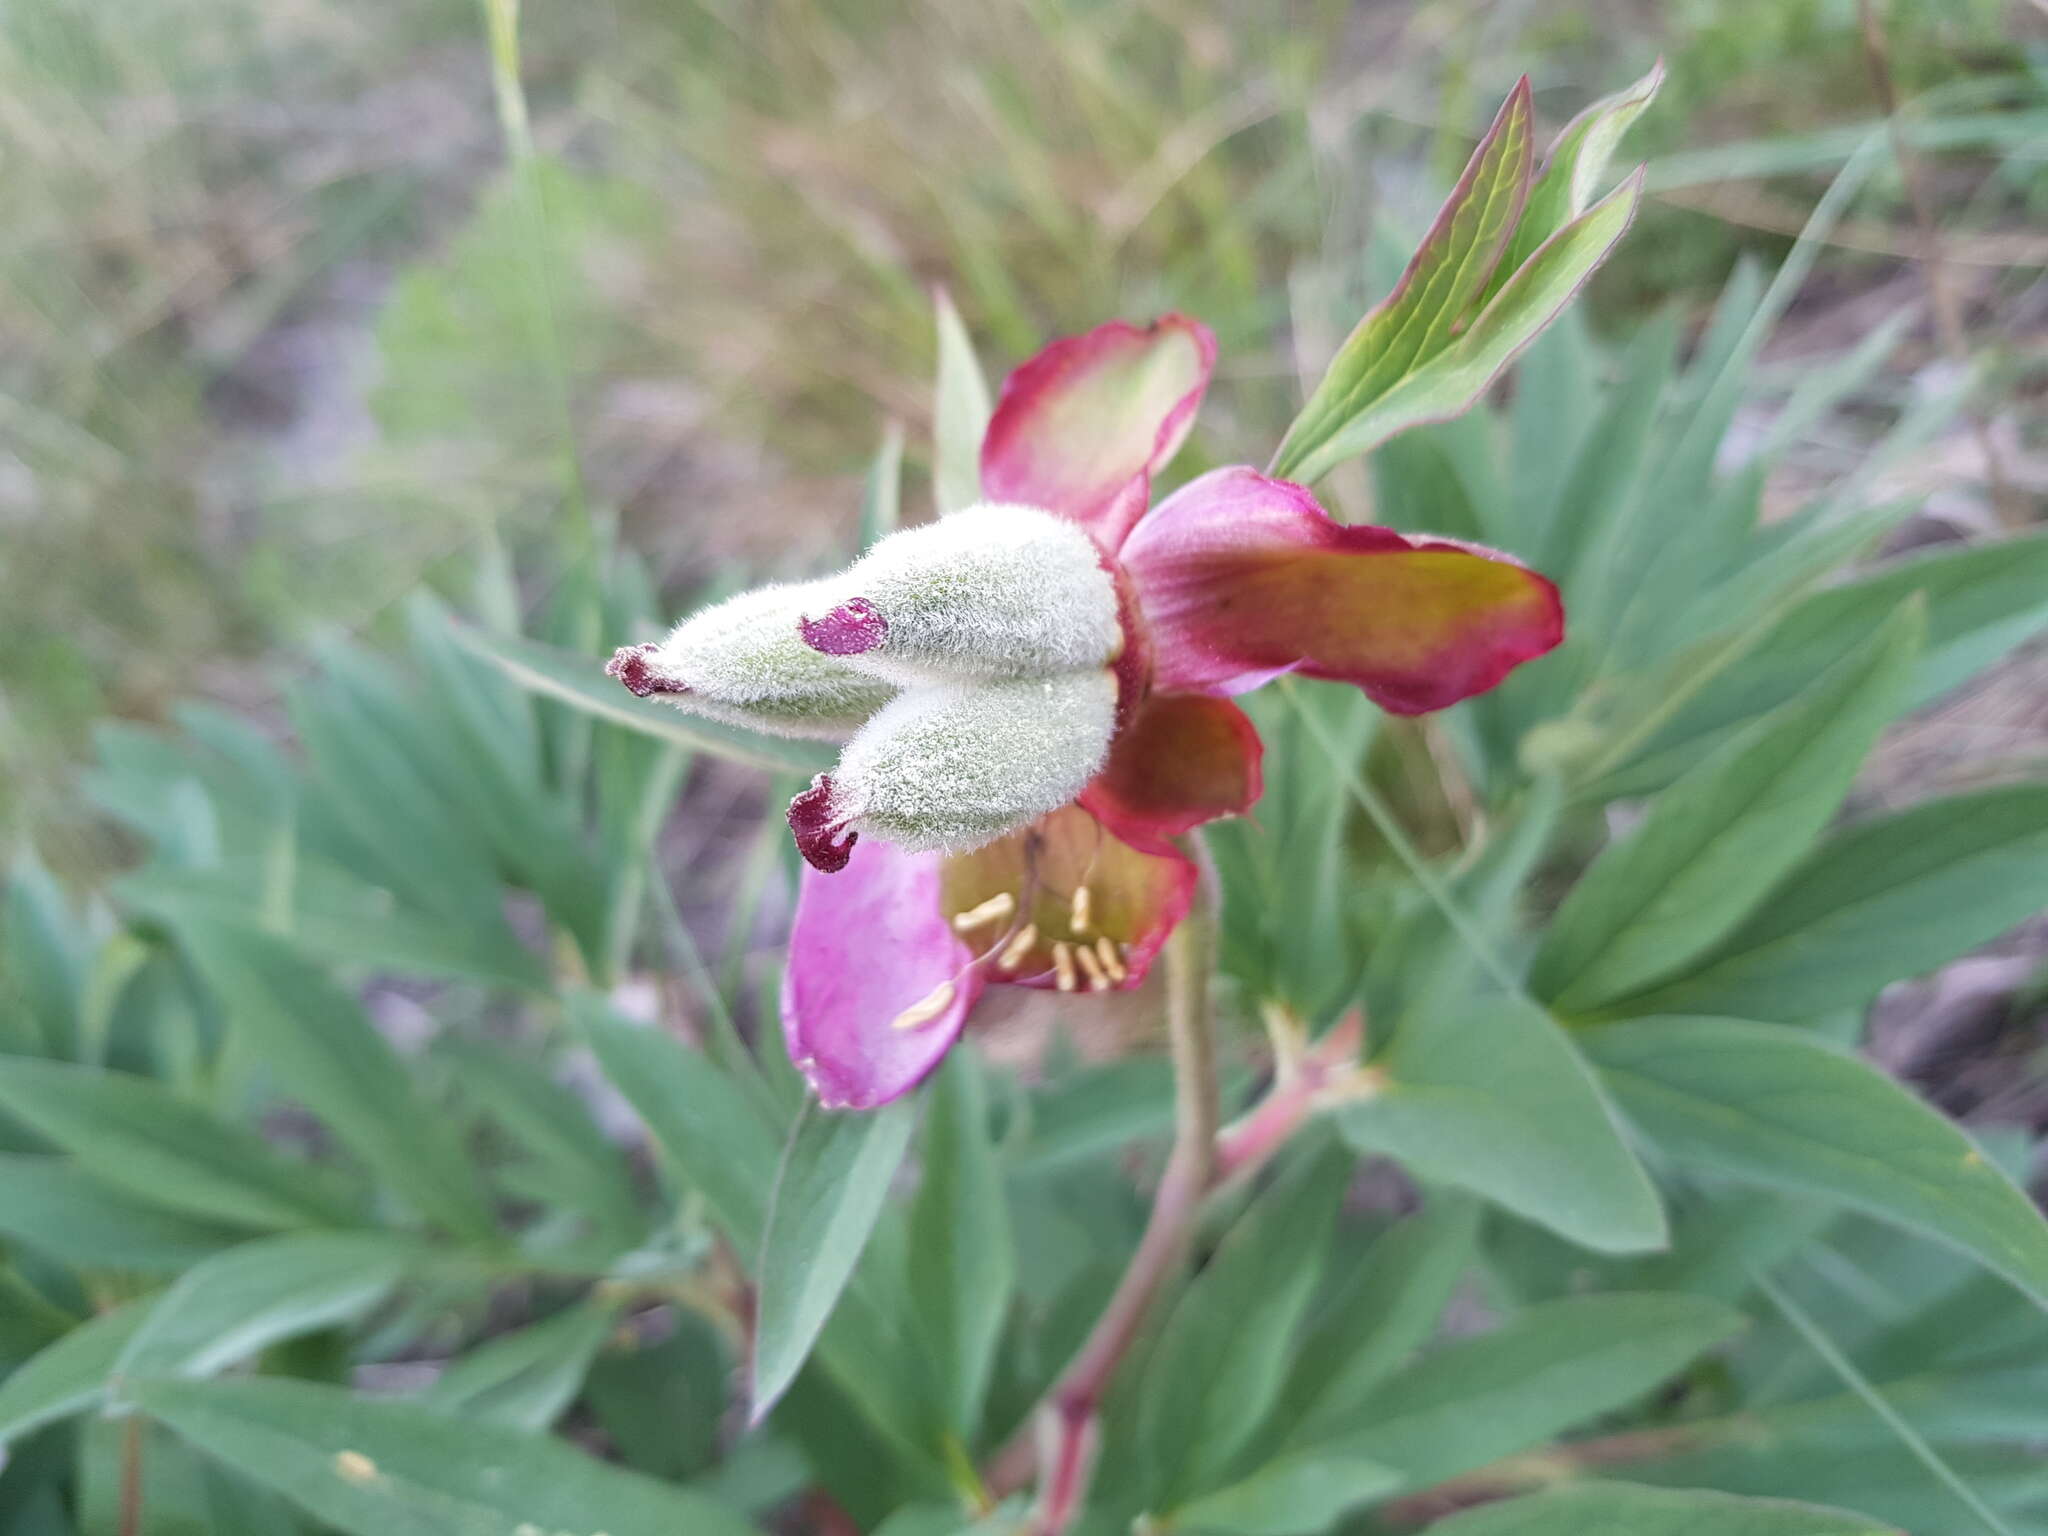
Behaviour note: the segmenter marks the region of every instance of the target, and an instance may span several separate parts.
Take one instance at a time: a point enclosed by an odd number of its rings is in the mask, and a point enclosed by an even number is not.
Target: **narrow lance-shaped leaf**
[[[1589,1030],[1586,1045],[1625,1111],[1674,1159],[1753,1182],[1838,1199],[1874,1216],[1932,1235],[1976,1257],[2048,1305],[2048,1225],[2029,1199],[1949,1121],[1867,1063],[1792,1030],[1726,1020],[1659,1018]]]
[[[988,388],[965,327],[948,294],[942,288],[935,294],[938,358],[934,405],[933,491],[940,515],[958,511],[982,500],[980,454],[992,410]]]
[[[891,1183],[907,1151],[913,1123],[914,1101],[905,1099],[872,1113],[832,1112],[808,1105],[793,1129],[769,1211],[759,1270],[759,1301],[751,1385],[752,1415],[758,1422],[794,1380],[849,1281],[879,1218]]]
[[[1393,291],[1359,322],[1284,438],[1270,471],[1282,478],[1314,479],[1302,470],[1328,442],[1421,365],[1438,353],[1492,276],[1523,212],[1533,160],[1532,111],[1529,82],[1525,76],[1506,100]]]
[[[1587,1014],[1684,966],[1733,928],[1801,854],[1836,811],[1872,741],[1898,709],[1924,630],[1924,605],[1916,600],[1901,607],[1856,654],[1827,673],[1807,691],[1702,762],[1655,801],[1637,831],[1606,849],[1562,904],[1532,968],[1532,988],[1567,1014]]]
[[[68,1151],[85,1170],[167,1209],[225,1222],[280,1227],[352,1224],[357,1214],[329,1188],[323,1170],[291,1163],[251,1130],[225,1121],[152,1079],[92,1068],[0,1057],[0,1105]]]
[[[1399,1472],[1347,1451],[1314,1449],[1283,1455],[1237,1483],[1182,1506],[1170,1518],[1171,1530],[1217,1536],[1316,1536],[1354,1506],[1393,1491],[1403,1481]]]
[[[93,1409],[104,1400],[115,1363],[149,1315],[150,1301],[138,1300],[93,1318],[58,1339],[13,1371],[0,1386],[0,1448],[17,1441],[41,1426],[68,1415]]]
[[[905,432],[900,423],[891,420],[885,429],[882,441],[864,479],[861,501],[859,545],[864,550],[895,530],[900,521],[901,471]]]
[[[493,1339],[451,1363],[420,1401],[455,1416],[536,1431],[547,1429],[569,1407],[616,1322],[618,1307],[612,1300],[594,1297],[543,1321]]]
[[[1413,370],[1366,407],[1288,459],[1284,474],[1311,484],[1341,462],[1415,426],[1448,420],[1469,409],[1524,347],[1546,328],[1611,252],[1631,223],[1642,194],[1640,171],[1541,246],[1451,344]]]
[[[213,1382],[158,1381],[142,1385],[134,1392],[139,1408],[229,1467],[283,1494],[321,1521],[353,1536],[525,1536],[534,1531],[641,1536],[756,1536],[752,1527],[706,1496],[601,1463],[555,1438],[446,1416],[415,1404],[366,1397],[342,1388],[274,1378]]]
[[[1923,974],[2048,908],[2048,786],[2030,783],[1931,802],[1861,824],[1819,844],[1744,923],[1685,972],[1647,994],[1625,999],[1615,1010],[1635,1014],[1709,1014],[1763,1021],[1800,1022],[1839,1008],[1861,1008],[1892,982]]]

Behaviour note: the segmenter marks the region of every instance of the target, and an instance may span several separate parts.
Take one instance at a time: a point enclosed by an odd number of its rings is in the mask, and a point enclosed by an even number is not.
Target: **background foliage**
[[[5,183],[0,781],[17,846],[0,926],[0,1529],[32,1535],[1011,1531],[1026,1517],[980,1479],[1084,1334],[1135,1244],[1172,1118],[1153,997],[1101,1014],[1022,1008],[903,1109],[855,1123],[804,1114],[772,1021],[794,861],[773,808],[813,766],[804,751],[696,725],[610,688],[586,659],[747,578],[824,569],[931,498],[933,284],[947,284],[987,365],[1106,316],[1182,306],[1217,325],[1229,365],[1177,474],[1266,453],[1405,251],[1513,76],[1532,70],[1544,131],[1665,55],[1666,94],[1634,131],[1653,199],[1615,265],[1478,411],[1396,437],[1322,486],[1342,514],[1500,544],[1558,577],[1573,637],[1496,693],[1419,727],[1334,690],[1280,686],[1254,700],[1270,769],[1260,813],[1207,839],[1221,882],[1218,1004],[1230,1110],[1257,1103],[1274,1071],[1263,1021],[1325,1028],[1358,1007],[1381,1089],[1209,1204],[1194,1266],[1108,1402],[1090,1531],[1562,1533],[2048,1531],[2048,1234],[2024,1194],[2041,1119],[2032,949],[2009,938],[1983,1046],[2006,1113],[1958,1127],[1859,1056],[1901,1057],[1881,1004],[2048,907],[2036,636],[2048,625],[2048,536],[2024,527],[2039,489],[2041,24],[1996,4],[1882,6],[1907,155],[1884,133],[1852,6],[1736,0],[1671,8],[860,3],[499,8],[40,2],[0,17]],[[1932,180],[1963,348],[1930,311],[1907,169]],[[765,1424],[748,1424],[747,1379],[794,1374]]]

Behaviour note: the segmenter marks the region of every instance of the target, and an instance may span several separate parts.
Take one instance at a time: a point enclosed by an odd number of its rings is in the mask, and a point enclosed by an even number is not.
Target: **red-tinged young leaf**
[[[1337,464],[1415,426],[1451,419],[1469,409],[1509,364],[1560,313],[1627,231],[1640,200],[1643,174],[1639,171],[1587,212],[1556,233],[1504,284],[1501,290],[1454,341],[1346,419],[1276,461],[1275,471],[1311,484]]]
[[[1494,276],[1526,204],[1533,161],[1533,117],[1529,81],[1525,76],[1509,95],[1393,291],[1359,323],[1331,363],[1321,383],[1288,432],[1270,468],[1274,475],[1292,477],[1324,441],[1442,348]]]
[[[1552,145],[1543,168],[1532,185],[1524,214],[1487,290],[1486,303],[1546,240],[1586,210],[1623,135],[1655,98],[1665,79],[1664,63],[1660,58],[1649,73],[1629,86],[1588,106],[1564,128]]]

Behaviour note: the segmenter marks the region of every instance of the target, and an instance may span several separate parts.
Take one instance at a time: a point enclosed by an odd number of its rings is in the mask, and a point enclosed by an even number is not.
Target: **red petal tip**
[[[659,649],[653,642],[618,648],[605,668],[606,675],[616,678],[634,695],[643,698],[656,694],[681,694],[689,691],[686,686],[658,674],[650,661]]]

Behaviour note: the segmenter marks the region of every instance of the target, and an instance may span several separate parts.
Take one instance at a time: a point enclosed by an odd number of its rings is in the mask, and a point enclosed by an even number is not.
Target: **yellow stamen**
[[[1062,992],[1073,992],[1078,989],[1079,981],[1075,963],[1075,950],[1073,944],[1060,940],[1051,947],[1057,989]]]
[[[1075,935],[1084,935],[1090,930],[1092,919],[1092,894],[1089,885],[1081,884],[1074,889],[1071,903],[1070,926]]]
[[[1035,946],[1038,940],[1038,931],[1034,923],[1026,923],[1004,946],[997,957],[996,963],[999,968],[1007,970],[1015,968]]]
[[[1092,947],[1085,945],[1077,945],[1074,952],[1077,963],[1086,977],[1091,991],[1106,991],[1112,984]]]
[[[970,909],[957,913],[950,922],[955,932],[963,935],[1009,918],[1016,911],[1016,899],[1010,892],[1001,892]]]
[[[898,1014],[892,1022],[892,1028],[900,1030],[911,1030],[931,1023],[944,1013],[953,1002],[957,990],[951,979],[943,982],[924,998]]]
[[[1094,948],[1104,970],[1114,982],[1120,985],[1128,979],[1128,969],[1116,947],[1106,935],[1097,936]]]

